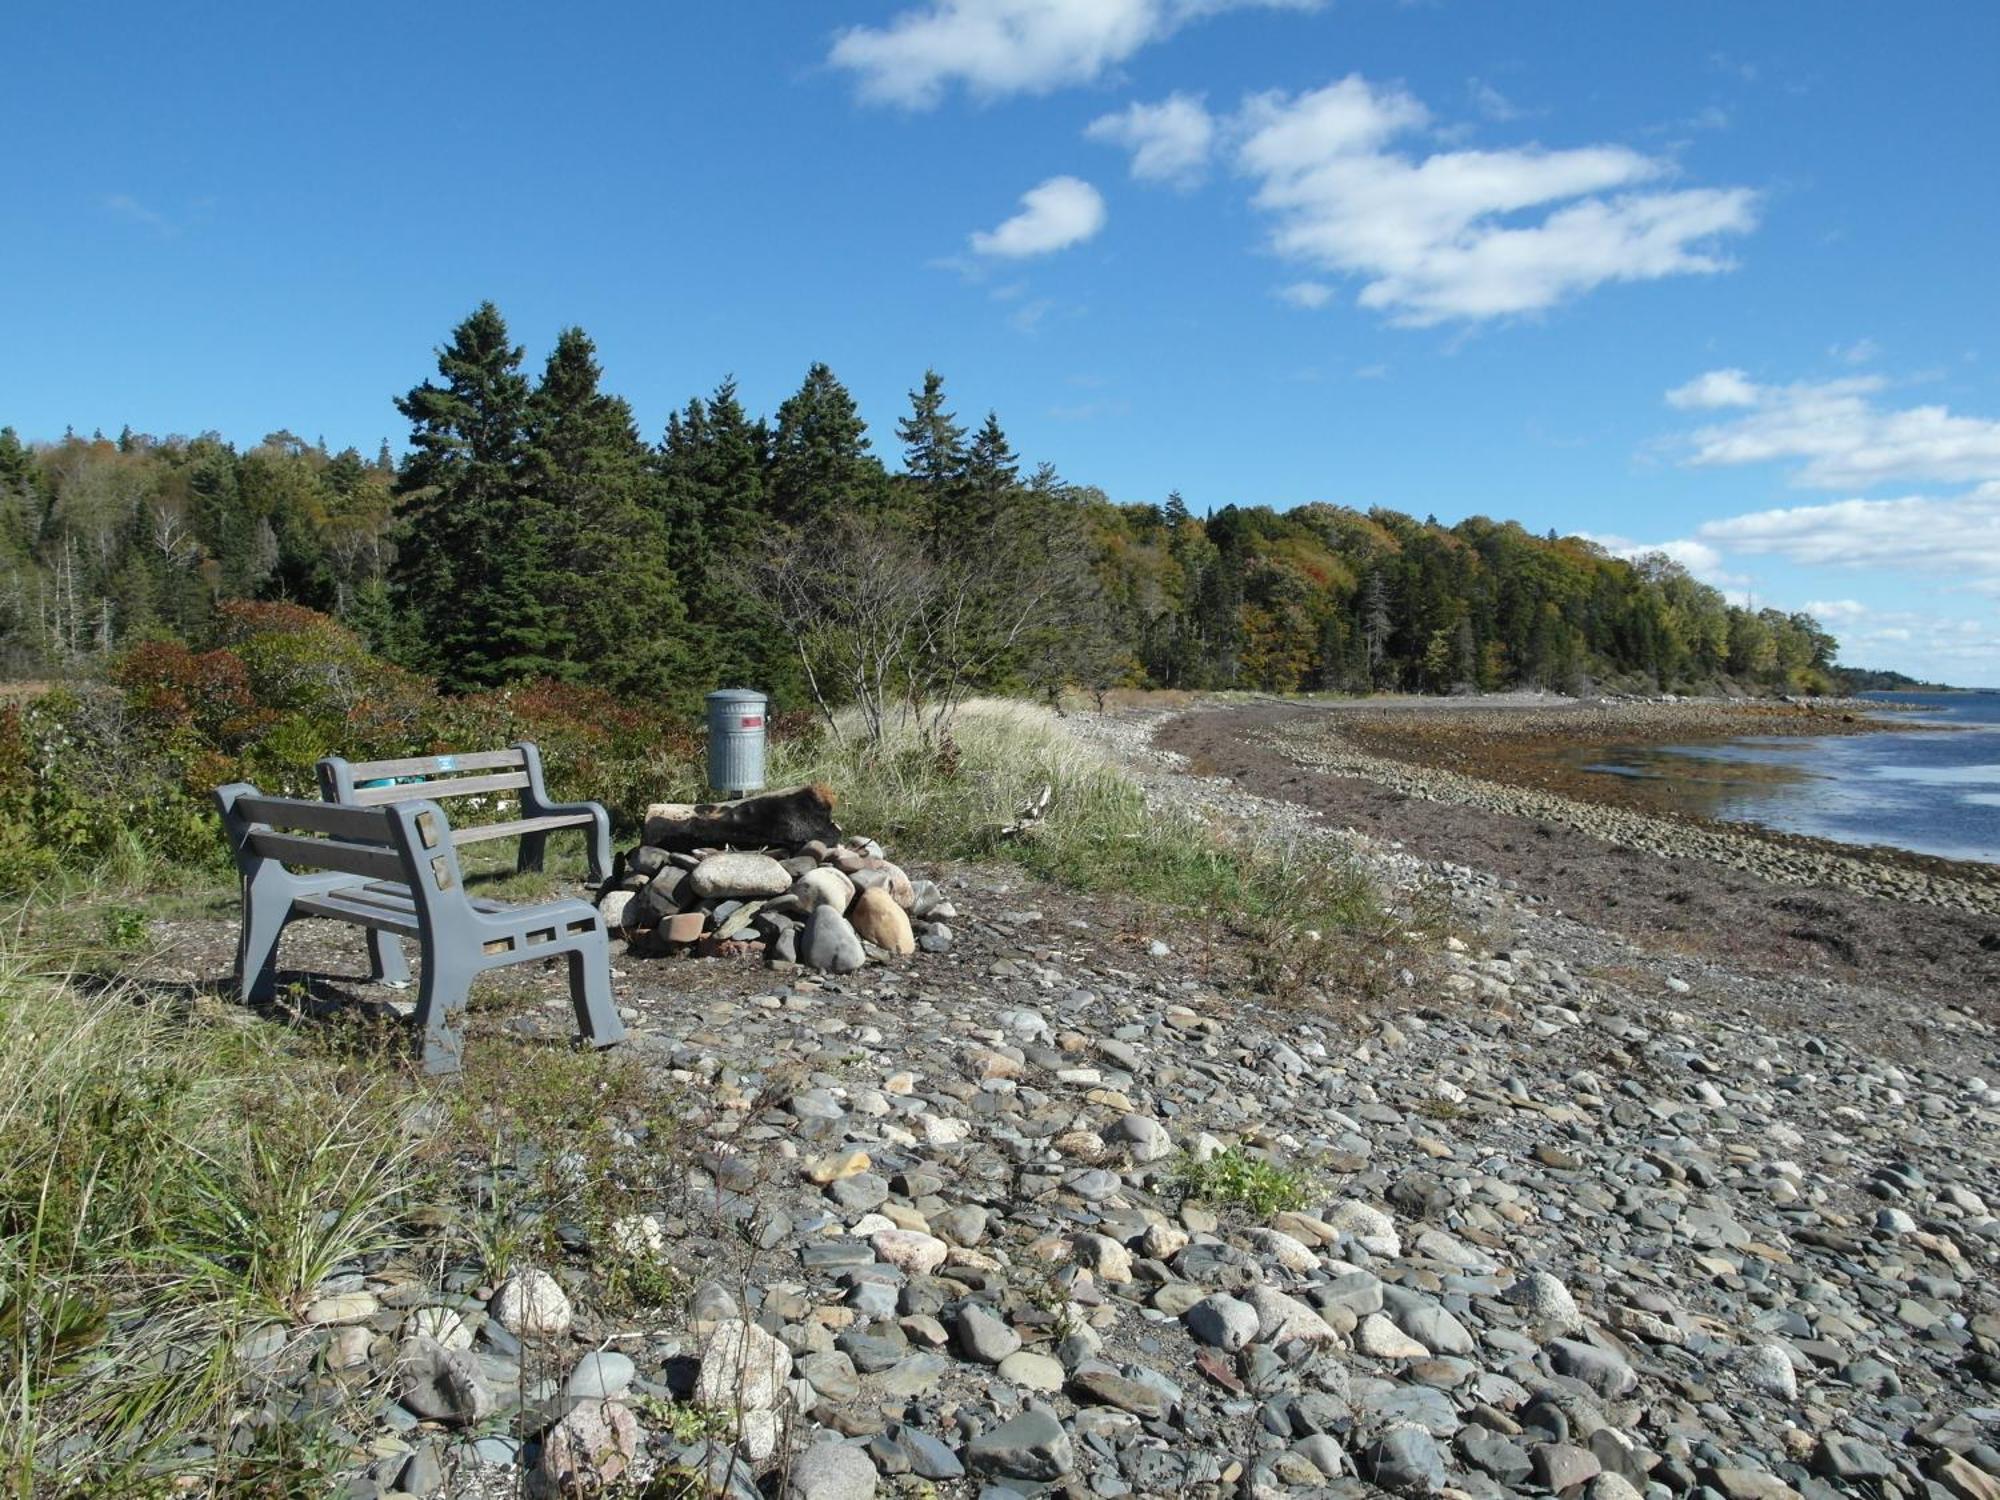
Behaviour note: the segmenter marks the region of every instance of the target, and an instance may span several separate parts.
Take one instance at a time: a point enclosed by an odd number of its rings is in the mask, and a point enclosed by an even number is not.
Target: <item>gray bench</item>
[[[462,1063],[462,1037],[448,1025],[452,1013],[464,1007],[473,979],[482,971],[534,959],[565,956],[576,1024],[583,1038],[598,1048],[620,1042],[625,1034],[612,1000],[607,932],[594,906],[578,899],[517,906],[470,898],[465,892],[448,819],[433,801],[405,801],[374,808],[345,807],[301,799],[266,797],[250,784],[236,783],[216,789],[223,826],[242,878],[242,925],[235,978],[245,999],[256,1004],[275,998],[277,945],[285,925],[300,917],[330,918],[369,930],[372,979],[407,986],[410,972],[397,940],[416,939],[421,959],[416,1020],[422,1032],[422,1059],[427,1073],[454,1073]]]
[[[574,827],[588,829],[589,877],[600,884],[609,878],[611,865],[610,827],[606,810],[596,802],[558,803],[548,798],[538,748],[531,742],[517,742],[504,750],[362,762],[331,755],[318,761],[317,770],[322,797],[328,802],[365,807],[409,800],[519,791],[520,816],[512,820],[454,828],[451,839],[458,845],[518,835],[517,869],[524,872],[542,870],[547,836],[552,831]]]

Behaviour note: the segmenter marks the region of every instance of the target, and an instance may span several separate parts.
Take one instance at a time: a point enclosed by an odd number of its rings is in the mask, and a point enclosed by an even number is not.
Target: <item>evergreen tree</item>
[[[800,389],[779,406],[772,436],[768,490],[770,515],[782,523],[795,526],[816,516],[870,510],[883,500],[886,479],[879,462],[869,453],[870,441],[853,398],[824,362],[812,364]]]
[[[602,392],[594,345],[580,327],[563,330],[529,402],[524,482],[548,518],[547,546],[554,605],[571,638],[565,674],[617,686],[636,686],[672,676],[686,664],[678,655],[684,622],[682,604],[668,561],[664,515],[652,492],[657,482],[626,401]]]
[[[933,526],[934,548],[947,558],[965,549],[1005,544],[1007,530],[1018,526],[1022,510],[1031,493],[1018,484],[1019,463],[995,416],[991,411],[965,454],[960,470],[948,481],[952,501],[937,513]],[[1037,475],[1043,486],[1035,494],[1050,494],[1061,487],[1051,468],[1045,476]]]
[[[968,488],[978,495],[1001,495],[1013,489],[1018,480],[1019,462],[998,422],[996,413],[990,411],[966,454],[963,477]]]
[[[687,634],[703,665],[699,678],[707,685],[750,685],[781,696],[794,681],[793,647],[746,584],[765,525],[765,476],[771,437],[763,422],[751,422],[741,404],[733,378],[727,378],[706,402],[696,400],[670,419],[658,462],[674,561],[687,607]]]
[[[1367,574],[1360,601],[1360,633],[1365,646],[1367,669],[1371,685],[1380,681],[1393,625],[1387,590],[1381,569],[1372,566]]]
[[[905,472],[918,488],[923,520],[927,533],[934,541],[943,535],[958,498],[958,490],[966,459],[965,430],[946,408],[943,379],[934,369],[926,371],[921,389],[910,392],[911,414],[898,423],[898,435],[905,448]]]
[[[524,486],[528,385],[519,368],[524,351],[512,344],[499,310],[487,301],[458,326],[437,359],[441,382],[425,381],[395,403],[412,425],[411,448],[394,487],[399,498],[399,553],[392,576],[401,604],[417,617],[428,665],[450,689],[490,685],[516,677],[556,673],[573,653],[567,632],[552,605],[549,509]]]
[[[32,456],[12,426],[0,426],[0,492],[25,491],[29,486],[29,479],[33,466]]]

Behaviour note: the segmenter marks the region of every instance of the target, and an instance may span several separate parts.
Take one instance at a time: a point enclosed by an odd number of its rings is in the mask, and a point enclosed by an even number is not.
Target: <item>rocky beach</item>
[[[619,960],[629,1058],[677,1103],[676,1125],[610,1104],[597,1125],[604,1152],[555,1167],[639,1184],[609,1225],[548,1203],[549,1163],[525,1158],[493,1171],[489,1197],[525,1221],[560,1220],[545,1252],[496,1284],[453,1264],[400,1253],[341,1268],[293,1327],[274,1324],[240,1346],[268,1421],[330,1413],[352,1444],[347,1496],[764,1493],[828,1500],[884,1495],[1537,1495],[1755,1500],[1857,1494],[1983,1500],[2000,1494],[1999,1171],[1993,915],[1953,886],[1852,882],[1702,844],[1655,854],[1622,822],[1589,834],[1541,807],[1501,812],[1384,758],[1338,761],[1289,709],[1241,705],[1073,718],[1072,731],[1129,769],[1155,803],[1292,839],[1295,859],[1358,860],[1401,916],[1367,938],[1365,984],[1278,996],[1259,986],[1256,942],[1228,922],[1055,889],[985,864],[928,871],[959,912],[949,953],[890,954],[848,975],[707,958]],[[471,1048],[557,1046],[568,1025],[558,975],[522,974],[470,1016]],[[1619,906],[1592,909],[1553,850],[1592,837],[1693,892],[1677,906],[1621,880]],[[230,936],[223,920],[172,923],[165,977],[206,978]],[[670,1307],[639,1315],[608,1300],[605,1268],[637,1257],[681,1289]],[[1846,902],[1900,924],[1907,942],[1960,942],[1928,968],[1905,970]],[[341,968],[341,934],[304,928],[301,957]],[[1796,928],[1825,928],[1829,940],[1774,937],[1750,897]],[[1634,919],[1655,902],[1693,919],[1667,931]],[[1509,863],[1510,839],[1553,863]]]

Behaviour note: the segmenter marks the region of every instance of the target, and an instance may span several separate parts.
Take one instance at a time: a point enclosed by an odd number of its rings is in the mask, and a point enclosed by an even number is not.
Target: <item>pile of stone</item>
[[[851,973],[867,964],[923,952],[950,953],[956,909],[932,880],[910,877],[872,838],[856,837],[833,843],[813,838],[790,848],[676,851],[644,844],[624,855],[620,872],[598,898],[608,928],[638,955],[758,956],[775,965],[797,964],[832,973]]]

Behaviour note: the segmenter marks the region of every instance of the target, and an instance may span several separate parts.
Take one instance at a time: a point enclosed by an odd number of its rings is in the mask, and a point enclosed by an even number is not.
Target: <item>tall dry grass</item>
[[[269,1456],[220,1448],[191,1465],[183,1451],[191,1437],[227,1438],[232,1410],[257,1372],[239,1355],[244,1337],[262,1326],[289,1340],[304,1302],[332,1270],[384,1246],[398,1217],[392,1207],[412,1176],[411,1154],[385,1098],[347,1071],[282,1048],[281,1033],[210,1001],[160,996],[129,980],[100,978],[33,948],[16,923],[0,934],[0,1491],[15,1495],[143,1493],[196,1480],[215,1488]],[[307,1472],[297,1454],[284,1455],[281,1467]]]
[[[1240,923],[1277,924],[1325,933],[1353,927],[1379,913],[1379,897],[1358,866],[1286,835],[1226,828],[1183,808],[1150,806],[1139,784],[1046,708],[1019,700],[970,701],[957,716],[946,745],[929,744],[910,726],[895,732],[878,748],[856,735],[777,745],[771,772],[775,781],[823,781],[838,790],[842,826],[877,836],[901,853],[932,858],[1005,858],[1045,877],[1082,890],[1120,892]],[[1047,787],[1047,812],[1031,830],[1016,837],[1002,833],[1023,807],[1037,803]]]

